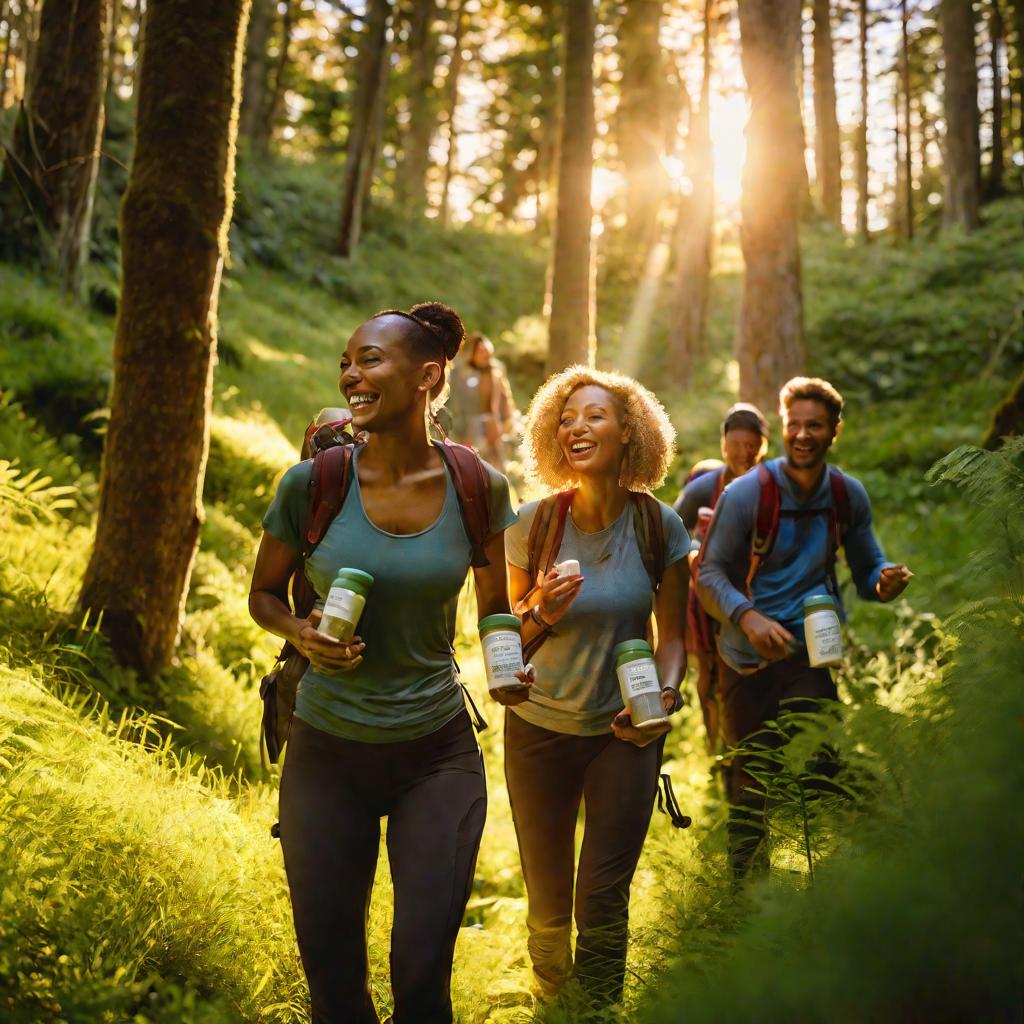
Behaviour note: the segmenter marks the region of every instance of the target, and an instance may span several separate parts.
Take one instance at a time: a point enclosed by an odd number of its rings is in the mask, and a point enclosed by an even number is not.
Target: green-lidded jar
[[[661,696],[661,686],[651,646],[647,641],[638,639],[620,642],[613,650],[623,704],[629,709],[632,722],[637,727],[653,725],[667,720]]]
[[[841,664],[843,655],[841,625],[835,601],[830,594],[821,593],[808,596],[803,602],[805,640],[809,663],[813,667],[832,667]]]
[[[323,608],[323,615],[318,628],[318,632],[343,642],[349,642],[353,637],[365,606],[367,596],[375,579],[370,573],[352,568],[340,568],[332,584]]]
[[[489,690],[493,690],[524,685],[516,674],[523,671],[523,662],[520,618],[513,614],[499,613],[482,618],[478,624]]]

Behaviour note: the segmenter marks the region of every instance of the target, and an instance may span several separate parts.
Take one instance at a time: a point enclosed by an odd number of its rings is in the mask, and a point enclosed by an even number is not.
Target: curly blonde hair
[[[654,394],[634,379],[616,372],[602,371],[579,365],[573,365],[549,378],[534,395],[527,413],[522,449],[524,464],[531,479],[543,487],[560,491],[580,483],[564,458],[557,440],[557,433],[562,411],[571,394],[583,386],[596,385],[615,396],[621,404],[624,423],[630,434],[619,483],[630,491],[652,491],[663,482],[674,455],[675,431],[663,406]]]

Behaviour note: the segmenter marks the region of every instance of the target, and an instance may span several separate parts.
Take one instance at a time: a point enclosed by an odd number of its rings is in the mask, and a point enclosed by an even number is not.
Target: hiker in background
[[[653,606],[658,632],[656,659],[665,718],[681,705],[677,687],[685,672],[684,621],[689,578],[686,560],[689,539],[678,516],[649,493],[662,482],[672,457],[674,431],[658,399],[631,378],[574,366],[550,378],[535,395],[525,422],[524,458],[533,480],[556,494],[523,507],[518,523],[505,534],[511,596],[522,622],[524,650],[536,669],[536,682],[527,701],[507,709],[505,719],[505,771],[528,897],[528,947],[538,987],[544,995],[555,995],[573,973],[571,930],[575,873],[576,976],[594,1001],[613,1003],[621,999],[627,943],[629,889],[647,831],[658,785],[661,746],[668,724],[639,729],[622,706],[614,653],[617,643],[646,638]],[[581,799],[585,807],[584,835],[576,871],[574,839]]]
[[[306,547],[312,460],[287,470],[266,516],[250,594],[250,611],[260,626],[290,641],[311,663],[299,686],[280,788],[280,833],[299,946],[310,990],[313,1023],[377,1024],[369,987],[366,918],[379,849],[381,816],[388,816],[387,842],[394,892],[391,968],[395,1024],[446,1024],[452,1020],[450,978],[455,942],[470,889],[487,806],[483,765],[461,691],[452,649],[458,594],[472,564],[480,614],[509,612],[502,532],[515,521],[504,476],[462,449],[478,474],[478,495],[459,490],[451,452],[428,440],[427,419],[444,395],[447,370],[463,339],[462,321],[447,306],[431,303],[378,314],[355,330],[341,359],[340,387],[351,411],[353,432],[368,432],[363,444],[331,449],[347,456],[339,511],[304,564],[306,575],[322,601],[342,566],[373,576],[356,636],[348,644],[317,632],[320,610],[300,619],[289,611],[286,586]],[[467,496],[490,511],[476,541],[459,509]]]
[[[729,408],[722,423],[721,450],[723,460],[702,460],[693,467],[674,506],[692,538],[702,541],[710,521],[708,510],[713,510],[725,486],[734,479],[745,474],[761,461],[768,447],[769,429],[766,418],[756,406],[740,402]],[[719,744],[719,712],[716,683],[719,672],[716,650],[714,622],[701,605],[696,592],[692,587],[688,600],[686,637],[688,654],[692,655],[698,670],[696,688],[705,727],[707,751],[714,754]],[[695,551],[691,556],[691,567],[696,571],[700,564]]]
[[[843,547],[858,593],[866,600],[892,601],[907,587],[911,574],[905,566],[887,562],[873,532],[870,501],[861,483],[827,464],[828,454],[842,427],[843,398],[828,381],[800,376],[789,381],[779,392],[785,456],[768,461],[728,485],[721,495],[702,553],[697,585],[702,603],[721,622],[718,645],[722,661],[719,694],[723,738],[729,746],[738,746],[779,716],[781,701],[791,701],[782,711],[816,710],[818,700],[837,700],[837,691],[829,669],[810,665],[803,627],[805,598],[828,594],[841,612],[841,601],[834,573],[837,548]],[[764,801],[739,755],[728,767],[730,859],[736,876],[768,866],[764,846]],[[758,742],[782,742],[777,733],[758,736]]]
[[[467,335],[464,355],[453,365],[450,394],[445,406],[450,424],[446,428],[453,439],[476,449],[486,460],[499,469],[504,469],[506,441],[514,434],[518,414],[504,366],[495,356],[493,343],[481,333]]]

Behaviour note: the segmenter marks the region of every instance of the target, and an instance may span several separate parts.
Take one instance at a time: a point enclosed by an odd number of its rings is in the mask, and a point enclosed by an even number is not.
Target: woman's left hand
[[[632,725],[631,715],[628,709],[624,709],[612,720],[612,731],[617,738],[630,742],[639,747],[643,747],[656,740],[671,730],[671,723],[667,722],[659,723],[641,728]],[[681,704],[676,691],[669,687],[664,687],[661,692],[661,696],[666,715],[673,713]]]

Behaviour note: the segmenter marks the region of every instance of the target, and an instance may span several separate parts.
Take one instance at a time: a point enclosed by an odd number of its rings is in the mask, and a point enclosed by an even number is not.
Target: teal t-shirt
[[[470,566],[471,549],[450,475],[446,473],[446,493],[441,513],[432,525],[413,535],[394,535],[375,527],[364,511],[356,468],[360,451],[356,449],[350,487],[342,508],[307,563],[306,573],[322,604],[340,567],[356,568],[371,573],[374,579],[357,632],[366,644],[362,663],[349,672],[325,673],[310,666],[298,686],[295,714],[313,727],[345,739],[383,743],[414,739],[436,731],[464,707],[454,663],[453,650],[458,596]],[[291,467],[283,477],[262,523],[267,532],[292,547],[301,550],[307,507],[311,460]],[[487,465],[491,489],[491,524],[495,535],[515,522],[506,477]]]
[[[603,530],[584,534],[575,527],[570,510],[556,561],[578,559],[584,580],[576,599],[532,658],[536,679],[529,700],[510,710],[530,723],[562,734],[597,735],[611,732],[611,720],[623,708],[613,655],[614,646],[623,641],[645,638],[654,598],[634,532],[632,507],[629,502],[618,519]],[[507,561],[525,570],[528,566],[527,542],[538,502],[522,506],[518,521],[505,535]],[[689,539],[681,519],[670,507],[659,501],[664,531],[666,568],[688,555]]]

